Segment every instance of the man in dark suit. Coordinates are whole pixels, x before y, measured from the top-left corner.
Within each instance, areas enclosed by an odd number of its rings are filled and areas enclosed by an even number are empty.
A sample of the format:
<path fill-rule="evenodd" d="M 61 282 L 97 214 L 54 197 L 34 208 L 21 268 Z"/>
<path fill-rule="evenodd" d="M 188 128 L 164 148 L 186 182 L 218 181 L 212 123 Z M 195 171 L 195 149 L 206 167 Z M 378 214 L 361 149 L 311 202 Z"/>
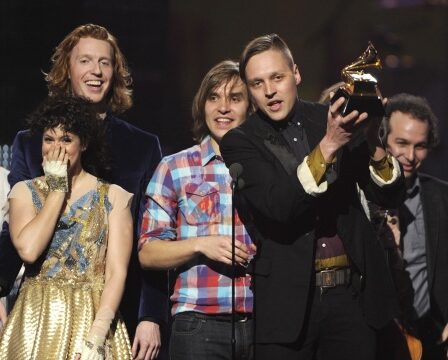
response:
<path fill-rule="evenodd" d="M 137 244 L 139 224 L 144 210 L 144 192 L 154 170 L 161 158 L 161 152 L 158 138 L 119 119 L 114 114 L 123 112 L 132 106 L 131 78 L 123 55 L 118 47 L 116 39 L 102 26 L 87 24 L 76 28 L 58 45 L 52 58 L 53 65 L 46 77 L 49 89 L 50 96 L 75 93 L 91 100 L 100 117 L 104 119 L 110 151 L 111 169 L 108 181 L 119 185 L 134 194 L 132 206 L 135 244 L 129 267 L 125 291 L 120 309 L 132 340 L 135 332 L 132 352 L 137 359 L 152 359 L 157 357 L 161 344 L 159 326 L 166 322 L 167 304 L 167 278 L 165 272 L 141 272 L 137 256 Z M 19 181 L 43 175 L 41 165 L 42 161 L 41 148 L 42 140 L 41 136 L 31 136 L 28 130 L 18 132 L 14 141 L 11 169 L 8 179 L 11 187 Z M 7 295 L 22 264 L 11 242 L 6 226 L 4 226 L 0 243 L 0 279 L 1 295 Z"/>
<path fill-rule="evenodd" d="M 411 280 L 413 291 L 409 292 L 411 311 L 402 310 L 406 321 L 415 331 L 423 346 L 423 359 L 446 359 L 447 355 L 446 343 L 448 336 L 448 213 L 448 183 L 418 171 L 431 149 L 438 144 L 437 120 L 428 103 L 424 98 L 407 94 L 399 94 L 390 98 L 386 106 L 386 115 L 383 122 L 384 135 L 388 150 L 402 164 L 408 196 L 398 212 L 398 223 L 390 222 L 388 226 L 399 226 L 396 242 L 404 262 L 404 269 Z"/>
<path fill-rule="evenodd" d="M 355 111 L 344 117 L 337 111 L 345 99 L 338 99 L 329 107 L 297 99 L 297 87 L 301 79 L 288 47 L 278 35 L 272 34 L 256 38 L 247 45 L 240 59 L 240 72 L 258 109 L 245 123 L 225 135 L 220 145 L 226 166 L 239 162 L 243 168 L 237 199 L 238 211 L 250 234 L 257 244 L 257 254 L 252 265 L 255 297 L 255 359 L 354 359 L 373 359 L 375 355 L 375 329 L 383 326 L 393 318 L 397 307 L 393 285 L 385 257 L 359 201 L 358 189 L 362 188 L 368 199 L 380 204 L 397 204 L 404 195 L 403 181 L 398 162 L 393 157 L 387 156 L 378 136 L 379 122 L 368 118 L 368 114 Z"/>

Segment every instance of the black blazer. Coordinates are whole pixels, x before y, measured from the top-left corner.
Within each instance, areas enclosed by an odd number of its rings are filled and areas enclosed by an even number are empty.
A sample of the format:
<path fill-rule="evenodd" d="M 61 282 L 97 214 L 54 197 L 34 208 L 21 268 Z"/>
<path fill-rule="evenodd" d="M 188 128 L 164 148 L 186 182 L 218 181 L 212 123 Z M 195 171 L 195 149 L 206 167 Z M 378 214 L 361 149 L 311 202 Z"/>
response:
<path fill-rule="evenodd" d="M 128 271 L 126 286 L 120 310 L 126 323 L 128 331 L 133 334 L 139 318 L 148 317 L 158 322 L 165 321 L 167 312 L 167 280 L 165 272 L 157 272 L 141 271 L 138 261 L 137 252 L 137 245 L 140 222 L 144 208 L 146 186 L 161 158 L 161 152 L 158 138 L 108 113 L 105 121 L 112 168 L 110 178 L 106 180 L 119 185 L 128 191 L 134 194 L 131 211 L 134 219 L 134 247 Z M 20 181 L 37 177 L 43 175 L 41 149 L 42 139 L 40 135 L 31 135 L 29 130 L 18 132 L 14 141 L 11 167 L 8 179 L 11 187 Z M 21 260 L 11 242 L 6 225 L 0 237 L 0 284 L 2 288 L 1 296 L 8 294 L 22 264 Z"/>
<path fill-rule="evenodd" d="M 256 342 L 269 343 L 293 343 L 298 337 L 304 321 L 309 291 L 313 289 L 315 227 L 318 216 L 322 213 L 330 214 L 337 219 L 337 232 L 353 265 L 362 278 L 361 305 L 368 323 L 374 327 L 380 327 L 392 319 L 397 309 L 395 292 L 383 251 L 359 202 L 356 183 L 364 190 L 367 198 L 381 204 L 396 205 L 405 196 L 401 177 L 395 184 L 381 188 L 371 180 L 368 168 L 369 156 L 367 145 L 360 136 L 353 140 L 338 153 L 338 180 L 330 186 L 326 193 L 318 197 L 308 196 L 297 177 L 297 167 L 299 162 L 285 144 L 270 123 L 255 113 L 238 128 L 228 132 L 221 141 L 221 151 L 226 164 L 239 163 L 243 166 L 242 179 L 245 185 L 237 194 L 237 206 L 240 215 L 257 245 L 257 254 L 254 261 L 253 272 L 255 302 Z M 323 105 L 299 101 L 298 108 L 301 123 L 305 129 L 310 149 L 314 149 L 325 134 L 328 108 Z"/>
<path fill-rule="evenodd" d="M 448 183 L 441 180 L 425 174 L 418 174 L 421 186 L 421 198 L 425 227 L 429 287 L 431 304 L 431 310 L 432 316 L 444 326 L 448 321 L 448 216 Z"/>

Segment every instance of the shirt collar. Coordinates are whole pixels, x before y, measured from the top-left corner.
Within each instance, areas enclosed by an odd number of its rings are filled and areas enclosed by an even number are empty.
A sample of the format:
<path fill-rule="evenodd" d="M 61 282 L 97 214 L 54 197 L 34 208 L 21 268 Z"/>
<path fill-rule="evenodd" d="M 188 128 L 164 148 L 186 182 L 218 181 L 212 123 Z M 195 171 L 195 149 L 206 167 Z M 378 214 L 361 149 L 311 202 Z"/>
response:
<path fill-rule="evenodd" d="M 420 187 L 420 181 L 418 177 L 416 175 L 413 183 L 411 187 L 407 189 L 407 198 L 413 198 L 419 193 Z"/>
<path fill-rule="evenodd" d="M 222 161 L 222 157 L 216 154 L 216 153 L 213 148 L 210 135 L 208 135 L 201 141 L 200 145 L 201 157 L 201 162 L 202 166 L 206 166 L 209 162 L 215 159 L 218 159 Z"/>

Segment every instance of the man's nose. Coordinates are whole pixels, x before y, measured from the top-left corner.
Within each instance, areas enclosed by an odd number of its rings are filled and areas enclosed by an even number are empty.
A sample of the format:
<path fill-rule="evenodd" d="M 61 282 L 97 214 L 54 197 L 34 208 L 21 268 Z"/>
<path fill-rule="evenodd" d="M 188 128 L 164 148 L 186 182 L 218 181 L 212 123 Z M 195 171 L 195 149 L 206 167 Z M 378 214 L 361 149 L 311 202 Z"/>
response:
<path fill-rule="evenodd" d="M 409 146 L 406 150 L 406 157 L 408 161 L 413 162 L 415 157 L 415 148 L 413 146 Z"/>
<path fill-rule="evenodd" d="M 218 105 L 218 110 L 221 114 L 225 114 L 229 112 L 230 110 L 229 101 L 226 99 L 221 99 Z"/>
<path fill-rule="evenodd" d="M 266 98 L 270 99 L 274 97 L 276 93 L 274 86 L 271 83 L 267 82 L 265 86 L 265 94 Z"/>
<path fill-rule="evenodd" d="M 96 76 L 101 76 L 102 72 L 101 64 L 98 62 L 93 62 L 93 65 L 91 70 L 93 74 L 98 75 Z"/>

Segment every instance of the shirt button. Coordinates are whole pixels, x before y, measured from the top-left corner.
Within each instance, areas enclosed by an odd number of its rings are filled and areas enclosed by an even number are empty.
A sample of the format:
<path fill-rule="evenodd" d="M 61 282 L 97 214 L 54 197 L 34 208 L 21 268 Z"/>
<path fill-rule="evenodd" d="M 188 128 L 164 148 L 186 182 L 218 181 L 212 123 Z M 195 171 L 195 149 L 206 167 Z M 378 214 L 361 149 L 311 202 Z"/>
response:
<path fill-rule="evenodd" d="M 297 138 L 295 137 L 292 139 L 296 142 L 297 142 Z"/>
<path fill-rule="evenodd" d="M 322 247 L 325 248 L 326 247 L 326 243 L 322 243 Z"/>
<path fill-rule="evenodd" d="M 296 122 L 298 123 L 296 124 L 300 126 L 302 124 L 300 122 Z"/>

